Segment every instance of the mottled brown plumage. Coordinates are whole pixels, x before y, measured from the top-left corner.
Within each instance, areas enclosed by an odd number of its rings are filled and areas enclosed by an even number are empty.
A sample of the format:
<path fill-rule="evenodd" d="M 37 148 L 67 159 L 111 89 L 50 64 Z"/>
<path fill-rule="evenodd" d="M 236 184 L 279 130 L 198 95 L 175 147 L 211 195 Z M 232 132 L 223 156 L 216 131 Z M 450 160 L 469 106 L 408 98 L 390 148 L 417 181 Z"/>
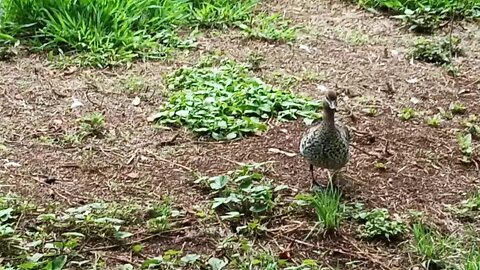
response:
<path fill-rule="evenodd" d="M 350 152 L 349 147 L 351 138 L 348 128 L 342 123 L 335 120 L 335 112 L 337 109 L 337 96 L 335 91 L 329 90 L 325 94 L 325 98 L 323 102 L 323 121 L 308 129 L 302 138 L 300 145 L 300 154 L 308 161 L 312 175 L 312 184 L 317 184 L 313 172 L 314 167 L 320 167 L 334 172 L 335 173 L 345 166 L 348 162 L 350 158 Z"/>

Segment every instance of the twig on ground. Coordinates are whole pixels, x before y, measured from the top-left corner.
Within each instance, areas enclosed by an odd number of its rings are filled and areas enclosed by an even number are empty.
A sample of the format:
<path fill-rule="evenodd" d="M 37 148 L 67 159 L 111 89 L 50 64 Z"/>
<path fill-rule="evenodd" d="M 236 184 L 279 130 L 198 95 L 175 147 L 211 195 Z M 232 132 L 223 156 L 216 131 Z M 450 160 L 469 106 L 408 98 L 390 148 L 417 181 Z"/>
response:
<path fill-rule="evenodd" d="M 86 249 L 83 251 L 86 252 L 96 251 L 107 250 L 125 246 L 129 246 L 141 243 L 149 240 L 156 237 L 168 237 L 171 235 L 164 235 L 164 234 L 182 231 L 187 229 L 191 227 L 190 226 L 187 226 L 183 227 L 166 231 L 165 231 L 147 236 L 143 238 L 131 242 L 125 243 L 117 244 L 106 246 L 94 247 Z"/>

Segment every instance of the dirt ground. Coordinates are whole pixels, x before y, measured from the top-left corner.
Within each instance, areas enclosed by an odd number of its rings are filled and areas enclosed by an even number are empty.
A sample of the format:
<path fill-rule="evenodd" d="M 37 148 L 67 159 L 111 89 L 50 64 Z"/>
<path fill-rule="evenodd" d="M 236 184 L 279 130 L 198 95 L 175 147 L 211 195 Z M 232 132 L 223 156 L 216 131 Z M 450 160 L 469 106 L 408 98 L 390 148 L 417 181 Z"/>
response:
<path fill-rule="evenodd" d="M 307 192 L 310 184 L 308 167 L 298 154 L 299 141 L 306 128 L 302 121 L 283 123 L 271 122 L 269 130 L 265 134 L 230 143 L 200 141 L 184 129 L 155 129 L 147 119 L 166 99 L 167 94 L 162 84 L 162 74 L 181 66 L 194 64 L 200 55 L 219 50 L 232 59 L 246 61 L 250 53 L 257 52 L 266 58 L 257 74 L 277 86 L 283 82 L 273 72 L 304 79 L 310 74 L 318 74 L 321 80 L 301 79 L 294 85 L 294 90 L 320 99 L 318 85 L 323 84 L 340 92 L 340 116 L 354 132 L 353 155 L 345 174 L 344 192 L 348 200 L 362 202 L 371 207 L 385 207 L 401 216 L 412 209 L 423 211 L 446 230 L 455 228 L 459 221 L 446 212 L 444 204 L 456 203 L 479 186 L 479 164 L 463 165 L 454 132 L 460 127 L 460 116 L 445 122 L 438 128 L 427 127 L 423 117 L 402 122 L 397 115 L 402 108 L 411 107 L 420 112 L 437 112 L 438 107 L 447 108 L 452 101 L 467 104 L 468 114 L 480 115 L 480 25 L 459 22 L 453 32 L 461 37 L 467 56 L 457 59 L 461 72 L 458 78 L 449 77 L 443 68 L 402 58 L 415 36 L 400 28 L 399 23 L 336 1 L 322 2 L 307 0 L 283 0 L 261 5 L 266 10 L 284 12 L 286 16 L 305 26 L 299 39 L 291 44 L 281 44 L 244 40 L 238 32 L 214 30 L 208 31 L 200 38 L 198 50 L 177 53 L 173 61 L 136 63 L 130 67 L 110 70 L 58 70 L 48 67 L 43 56 L 34 55 L 0 63 L 0 138 L 9 151 L 0 152 L 0 190 L 10 191 L 45 202 L 58 201 L 70 205 L 77 205 L 98 200 L 113 201 L 134 201 L 158 200 L 164 195 L 171 195 L 176 205 L 189 210 L 194 205 L 206 205 L 209 198 L 192 186 L 192 172 L 213 175 L 236 169 L 238 162 L 254 162 L 275 161 L 273 177 L 299 191 Z M 337 238 L 314 237 L 301 243 L 292 240 L 302 240 L 309 229 L 295 231 L 277 238 L 273 235 L 263 241 L 274 249 L 291 248 L 295 258 L 311 257 L 332 266 L 352 261 L 360 261 L 360 269 L 410 269 L 414 264 L 405 251 L 393 245 L 364 241 L 356 238 L 353 226 L 347 224 Z M 66 148 L 45 142 L 45 138 L 59 138 L 75 126 L 75 119 L 90 111 L 104 112 L 108 133 L 104 139 L 90 139 L 79 148 Z M 215 242 L 195 224 L 190 229 L 176 237 L 148 242 L 146 253 L 152 255 L 175 246 L 209 254 L 215 250 Z M 140 94 L 141 102 L 138 106 L 131 105 L 135 95 L 125 90 L 125 81 L 134 76 L 141 77 L 149 88 Z M 370 118 L 361 110 L 374 105 L 380 114 Z M 293 157 L 271 152 L 270 147 L 297 154 Z M 71 109 L 72 97 L 80 100 L 85 106 Z M 53 185 L 43 184 L 44 177 L 54 177 L 59 180 Z M 384 172 L 375 168 L 375 162 L 383 162 L 387 168 Z M 283 225 L 294 225 L 297 220 L 284 220 Z M 17 162 L 20 166 L 2 166 L 9 162 Z"/>

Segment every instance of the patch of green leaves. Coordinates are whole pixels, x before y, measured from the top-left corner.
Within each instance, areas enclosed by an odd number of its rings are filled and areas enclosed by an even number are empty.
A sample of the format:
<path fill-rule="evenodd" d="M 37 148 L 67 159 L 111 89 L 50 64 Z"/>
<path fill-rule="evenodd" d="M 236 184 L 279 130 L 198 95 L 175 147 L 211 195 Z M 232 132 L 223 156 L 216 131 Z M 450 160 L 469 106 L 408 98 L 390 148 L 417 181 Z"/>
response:
<path fill-rule="evenodd" d="M 457 140 L 459 147 L 459 149 L 462 155 L 462 162 L 467 163 L 471 163 L 472 157 L 474 153 L 474 148 L 472 142 L 472 134 L 468 133 L 464 134 L 465 133 L 458 133 L 457 136 Z"/>
<path fill-rule="evenodd" d="M 427 125 L 431 127 L 435 127 L 435 128 L 439 127 L 443 120 L 440 114 L 437 114 L 428 118 L 427 119 Z"/>
<path fill-rule="evenodd" d="M 449 207 L 451 211 L 461 218 L 467 218 L 471 220 L 474 220 L 476 215 L 480 214 L 480 191 L 475 191 L 477 192 L 472 193 L 468 198 L 460 202 L 458 205 Z"/>
<path fill-rule="evenodd" d="M 185 67 L 167 75 L 165 81 L 169 90 L 174 91 L 168 101 L 155 116 L 160 125 L 183 125 L 200 135 L 209 136 L 216 140 L 232 140 L 253 133 L 267 130 L 265 121 L 272 117 L 285 121 L 305 117 L 310 122 L 321 117 L 317 111 L 320 107 L 319 103 L 296 95 L 292 93 L 276 89 L 257 78 L 250 75 L 247 68 L 230 60 L 221 59 L 219 62 L 208 58 L 194 67 Z"/>
<path fill-rule="evenodd" d="M 338 230 L 340 226 L 343 219 L 344 206 L 341 202 L 341 192 L 330 185 L 328 188 L 317 191 L 312 195 L 310 194 L 296 195 L 297 203 L 301 204 L 305 204 L 314 209 L 315 213 L 320 224 L 322 229 L 328 232 L 332 232 Z"/>
<path fill-rule="evenodd" d="M 263 220 L 274 213 L 274 209 L 281 198 L 281 191 L 287 189 L 287 186 L 273 186 L 272 181 L 265 177 L 263 173 L 266 164 L 247 164 L 236 170 L 226 173 L 228 174 L 211 177 L 200 177 L 194 182 L 210 190 L 212 199 L 211 207 L 220 213 L 222 220 L 227 221 L 236 226 L 236 232 L 248 236 L 256 236 L 263 235 L 266 229 Z"/>
<path fill-rule="evenodd" d="M 410 52 L 411 57 L 417 60 L 436 64 L 445 67 L 450 71 L 454 71 L 454 65 L 453 58 L 463 54 L 463 51 L 460 46 L 460 39 L 455 37 L 442 37 L 444 38 L 430 39 L 420 38 L 414 43 L 413 47 Z M 454 75 L 457 73 L 453 73 Z"/>
<path fill-rule="evenodd" d="M 162 255 L 158 257 L 150 258 L 144 261 L 140 269 L 163 269 L 167 270 L 184 269 L 189 267 L 193 267 L 197 266 L 202 265 L 201 256 L 197 254 L 191 253 L 184 255 L 183 251 L 179 250 L 166 250 Z"/>
<path fill-rule="evenodd" d="M 68 134 L 63 137 L 63 142 L 67 144 L 79 144 L 83 142 L 86 138 L 91 137 L 95 137 L 99 138 L 103 137 L 105 130 L 105 118 L 102 113 L 97 112 L 93 112 L 86 115 L 76 120 L 78 125 L 76 130 Z"/>
<path fill-rule="evenodd" d="M 238 218 L 241 216 L 258 216 L 270 212 L 276 204 L 275 200 L 277 199 L 280 191 L 287 188 L 286 186 L 280 186 L 274 187 L 259 169 L 265 164 L 250 164 L 242 166 L 239 170 L 229 172 L 225 175 L 221 175 L 212 177 L 201 177 L 194 182 L 207 187 L 212 191 L 213 198 L 212 209 L 223 209 L 226 214 L 221 218 L 225 220 Z"/>
<path fill-rule="evenodd" d="M 377 208 L 370 211 L 366 211 L 359 208 L 357 212 L 352 215 L 353 218 L 358 220 L 363 223 L 359 229 L 360 235 L 365 238 L 384 238 L 388 240 L 392 240 L 397 239 L 407 232 L 407 228 L 404 222 L 400 220 L 392 218 L 388 210 L 384 208 Z"/>
<path fill-rule="evenodd" d="M 472 135 L 472 139 L 480 139 L 480 122 L 477 116 L 473 115 L 470 115 L 468 119 L 463 120 L 461 123 L 465 128 L 465 132 L 470 134 Z"/>
<path fill-rule="evenodd" d="M 296 37 L 297 27 L 292 26 L 292 22 L 286 19 L 277 13 L 269 15 L 265 13 L 260 13 L 252 18 L 250 24 L 239 24 L 240 30 L 241 28 L 247 38 L 257 39 L 269 41 L 280 41 L 284 42 L 291 41 L 295 40 Z"/>
<path fill-rule="evenodd" d="M 0 252 L 2 256 L 2 265 L 16 267 L 11 269 L 37 269 L 52 270 L 80 267 L 89 269 L 94 268 L 96 263 L 83 251 L 94 245 L 105 245 L 109 242 L 125 244 L 134 234 L 129 231 L 138 226 L 145 227 L 145 222 L 159 217 L 168 216 L 168 228 L 175 224 L 175 211 L 170 202 L 166 200 L 160 204 L 146 205 L 142 207 L 136 204 L 116 203 L 93 203 L 66 209 L 61 208 L 56 205 L 34 205 L 11 196 L 0 196 Z M 132 250 L 139 254 L 143 248 L 133 246 Z M 162 230 L 154 230 L 155 234 Z"/>
<path fill-rule="evenodd" d="M 147 211 L 149 218 L 147 221 L 147 226 L 150 232 L 155 233 L 163 232 L 169 229 L 173 226 L 173 219 L 178 217 L 182 215 L 181 212 L 172 208 L 173 206 L 169 199 L 164 199 L 164 201 L 160 203 L 151 205 Z"/>
<path fill-rule="evenodd" d="M 359 5 L 371 10 L 379 10 L 386 11 L 395 15 L 394 17 L 404 20 L 405 24 L 410 26 L 410 30 L 418 32 L 431 32 L 440 26 L 443 22 L 448 20 L 452 15 L 456 18 L 480 18 L 480 3 L 475 0 L 417 0 L 413 1 L 409 0 L 358 0 Z"/>
<path fill-rule="evenodd" d="M 417 112 L 412 108 L 403 108 L 400 112 L 398 116 L 399 116 L 401 120 L 406 121 L 407 121 L 417 116 Z"/>
<path fill-rule="evenodd" d="M 208 261 L 211 267 L 210 269 L 235 269 L 270 270 L 278 270 L 282 269 L 287 270 L 299 270 L 322 269 L 315 260 L 309 259 L 305 259 L 301 262 L 295 263 L 289 262 L 288 258 L 290 257 L 287 252 L 280 256 L 279 256 L 272 251 L 263 247 L 254 247 L 253 244 L 242 236 L 234 235 L 222 241 L 218 246 L 226 258 L 212 258 Z M 211 264 L 222 266 L 222 268 L 216 268 Z"/>
<path fill-rule="evenodd" d="M 461 103 L 451 103 L 449 106 L 449 110 L 451 111 L 453 115 L 458 115 L 465 114 L 465 113 L 467 109 L 465 105 Z"/>

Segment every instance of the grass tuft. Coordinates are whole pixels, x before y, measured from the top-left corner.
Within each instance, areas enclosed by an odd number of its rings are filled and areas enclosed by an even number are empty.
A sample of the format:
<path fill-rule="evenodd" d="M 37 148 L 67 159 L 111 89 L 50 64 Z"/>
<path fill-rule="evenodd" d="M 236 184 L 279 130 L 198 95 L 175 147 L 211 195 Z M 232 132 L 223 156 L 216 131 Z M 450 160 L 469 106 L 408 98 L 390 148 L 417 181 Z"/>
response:
<path fill-rule="evenodd" d="M 173 48 L 187 48 L 193 46 L 190 40 L 185 41 L 178 37 L 177 30 L 182 27 L 231 25 L 235 23 L 247 20 L 256 4 L 256 0 L 235 1 L 231 0 L 209 0 L 205 1 L 189 0 L 62 0 L 58 1 L 50 0 L 5 0 L 3 3 L 4 13 L 0 20 L 0 31 L 2 40 L 7 40 L 17 39 L 30 46 L 36 51 L 48 51 L 61 55 L 78 54 L 77 63 L 100 67 L 119 64 L 137 59 L 161 59 L 167 57 Z"/>
<path fill-rule="evenodd" d="M 413 225 L 412 230 L 413 235 L 414 239 L 413 246 L 414 251 L 419 255 L 426 266 L 426 269 L 437 269 L 435 267 L 444 267 L 446 258 L 451 255 L 451 246 L 455 243 L 449 238 L 444 236 L 432 228 L 431 228 L 420 221 Z"/>
<path fill-rule="evenodd" d="M 317 218 L 321 225 L 323 230 L 327 232 L 332 232 L 338 230 L 341 224 L 343 217 L 344 207 L 341 202 L 341 192 L 330 186 L 326 189 L 322 189 L 312 195 L 300 195 L 295 198 L 299 200 L 304 202 L 310 207 L 314 209 L 316 214 Z"/>

